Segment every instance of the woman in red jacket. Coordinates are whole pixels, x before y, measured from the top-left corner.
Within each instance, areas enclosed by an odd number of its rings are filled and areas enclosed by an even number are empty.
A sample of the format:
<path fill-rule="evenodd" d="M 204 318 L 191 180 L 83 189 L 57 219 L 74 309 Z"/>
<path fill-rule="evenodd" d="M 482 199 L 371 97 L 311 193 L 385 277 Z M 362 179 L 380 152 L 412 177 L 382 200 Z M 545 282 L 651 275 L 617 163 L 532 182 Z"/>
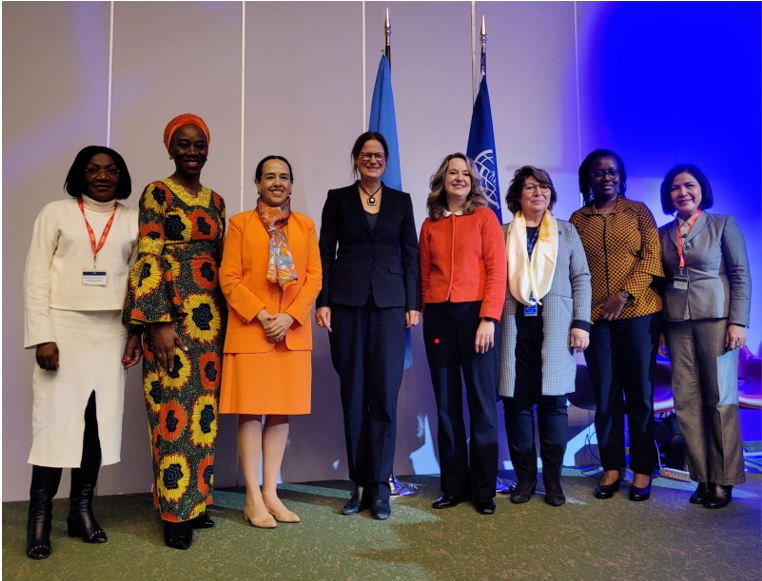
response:
<path fill-rule="evenodd" d="M 424 339 L 438 410 L 438 440 L 443 495 L 432 504 L 433 508 L 450 508 L 473 497 L 477 511 L 483 514 L 494 514 L 494 498 L 498 459 L 497 417 L 495 395 L 499 379 L 499 324 L 506 292 L 506 252 L 500 224 L 493 212 L 488 208 L 483 186 L 473 161 L 459 152 L 446 157 L 438 171 L 432 176 L 427 204 L 429 215 L 422 227 L 420 241 L 421 274 L 424 309 Z M 467 449 L 462 400 L 461 371 L 464 377 L 470 417 L 470 454 Z"/>

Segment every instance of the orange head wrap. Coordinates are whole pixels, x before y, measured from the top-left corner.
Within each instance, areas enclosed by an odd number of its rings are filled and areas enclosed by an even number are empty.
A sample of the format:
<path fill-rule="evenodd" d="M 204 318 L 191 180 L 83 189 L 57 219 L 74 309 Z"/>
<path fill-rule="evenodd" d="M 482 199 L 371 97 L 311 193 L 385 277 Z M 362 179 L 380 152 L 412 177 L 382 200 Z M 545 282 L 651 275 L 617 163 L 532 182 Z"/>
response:
<path fill-rule="evenodd" d="M 210 135 L 208 127 L 202 118 L 194 114 L 186 113 L 177 116 L 168 123 L 164 131 L 164 141 L 165 147 L 169 150 L 172 137 L 176 130 L 185 125 L 191 124 L 196 126 L 204 132 L 208 143 L 210 139 Z"/>

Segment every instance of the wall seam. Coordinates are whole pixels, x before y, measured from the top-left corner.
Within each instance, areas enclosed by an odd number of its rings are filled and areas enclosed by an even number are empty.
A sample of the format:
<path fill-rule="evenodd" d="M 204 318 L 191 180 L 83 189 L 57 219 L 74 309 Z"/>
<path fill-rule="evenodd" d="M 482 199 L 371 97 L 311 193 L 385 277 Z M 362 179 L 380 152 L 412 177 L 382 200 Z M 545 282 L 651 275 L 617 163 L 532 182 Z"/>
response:
<path fill-rule="evenodd" d="M 362 0 L 361 5 L 361 38 L 362 78 L 362 116 L 361 133 L 365 131 L 365 126 L 367 115 L 367 104 L 366 69 L 366 25 L 365 2 L 366 1 Z"/>
<path fill-rule="evenodd" d="M 111 148 L 112 103 L 113 69 L 113 50 L 114 28 L 114 13 L 115 5 L 114 0 L 111 0 L 110 5 L 109 28 L 109 46 L 108 69 L 107 105 L 106 136 L 106 146 Z"/>

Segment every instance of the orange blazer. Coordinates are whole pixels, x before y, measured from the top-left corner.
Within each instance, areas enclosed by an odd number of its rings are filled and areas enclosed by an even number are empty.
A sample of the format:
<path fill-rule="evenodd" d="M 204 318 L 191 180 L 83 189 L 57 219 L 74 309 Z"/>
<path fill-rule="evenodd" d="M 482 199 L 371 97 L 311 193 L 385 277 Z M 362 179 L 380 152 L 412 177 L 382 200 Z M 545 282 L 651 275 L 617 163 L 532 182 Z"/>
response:
<path fill-rule="evenodd" d="M 255 317 L 263 307 L 271 314 L 286 312 L 294 318 L 294 325 L 286 332 L 285 345 L 290 350 L 312 350 L 311 310 L 321 289 L 322 283 L 322 274 L 318 240 L 314 223 L 308 216 L 292 211 L 285 230 L 298 278 L 297 282 L 283 291 L 277 283 L 271 283 L 266 279 L 269 257 L 269 237 L 256 211 L 252 210 L 231 217 L 219 275 L 221 289 L 227 301 L 229 312 L 224 353 L 260 353 L 272 350 L 275 345 L 267 339 L 261 324 Z"/>

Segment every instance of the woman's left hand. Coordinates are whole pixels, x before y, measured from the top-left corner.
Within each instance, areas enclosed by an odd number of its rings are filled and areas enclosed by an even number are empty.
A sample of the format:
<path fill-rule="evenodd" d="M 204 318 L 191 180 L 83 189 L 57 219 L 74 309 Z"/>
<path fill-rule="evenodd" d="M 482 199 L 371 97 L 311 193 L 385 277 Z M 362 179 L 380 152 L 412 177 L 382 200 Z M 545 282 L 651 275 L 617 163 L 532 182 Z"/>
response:
<path fill-rule="evenodd" d="M 570 347 L 579 353 L 583 351 L 588 347 L 589 343 L 589 332 L 582 329 L 572 328 L 570 334 Z"/>
<path fill-rule="evenodd" d="M 608 297 L 604 302 L 602 306 L 602 318 L 605 320 L 612 321 L 617 319 L 626 303 L 627 299 L 619 292 Z"/>
<path fill-rule="evenodd" d="M 486 353 L 490 348 L 494 347 L 494 341 L 495 325 L 494 321 L 486 319 L 482 319 L 477 330 L 475 344 L 476 353 Z"/>
<path fill-rule="evenodd" d="M 294 318 L 290 315 L 286 313 L 278 313 L 270 319 L 268 323 L 263 326 L 266 335 L 271 341 L 276 342 L 282 341 L 285 337 L 287 330 L 291 327 L 294 322 Z"/>
<path fill-rule="evenodd" d="M 747 336 L 745 327 L 739 325 L 731 324 L 728 327 L 726 334 L 725 345 L 726 349 L 731 350 L 743 348 L 746 342 Z"/>
<path fill-rule="evenodd" d="M 140 360 L 143 354 L 143 350 L 142 346 L 140 333 L 135 333 L 128 338 L 125 349 L 122 361 L 124 367 L 127 369 L 137 364 Z"/>
<path fill-rule="evenodd" d="M 421 315 L 419 311 L 414 310 L 410 310 L 405 313 L 406 325 L 406 330 L 419 324 Z"/>

